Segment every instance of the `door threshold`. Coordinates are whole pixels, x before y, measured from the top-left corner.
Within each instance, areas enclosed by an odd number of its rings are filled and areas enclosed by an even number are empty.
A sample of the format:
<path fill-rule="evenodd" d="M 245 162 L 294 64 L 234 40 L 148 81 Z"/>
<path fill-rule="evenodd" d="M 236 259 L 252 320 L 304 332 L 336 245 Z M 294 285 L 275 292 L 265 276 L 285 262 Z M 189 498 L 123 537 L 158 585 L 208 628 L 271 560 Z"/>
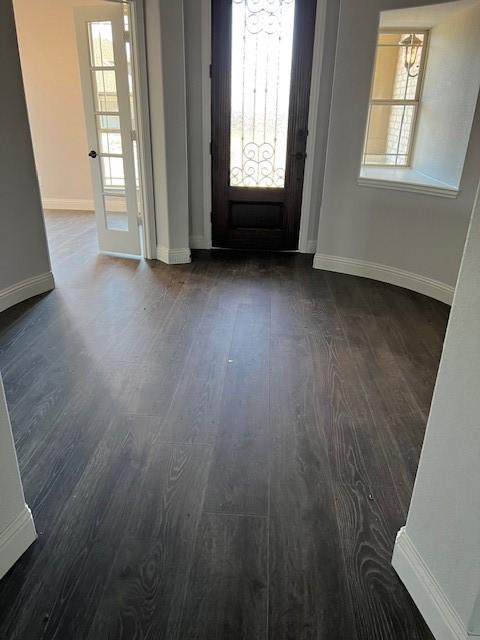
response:
<path fill-rule="evenodd" d="M 228 251 L 235 251 L 247 253 L 261 252 L 278 253 L 300 253 L 299 249 L 266 249 L 254 248 L 250 249 L 244 248 L 226 247 L 222 247 L 212 246 L 211 250 Z"/>

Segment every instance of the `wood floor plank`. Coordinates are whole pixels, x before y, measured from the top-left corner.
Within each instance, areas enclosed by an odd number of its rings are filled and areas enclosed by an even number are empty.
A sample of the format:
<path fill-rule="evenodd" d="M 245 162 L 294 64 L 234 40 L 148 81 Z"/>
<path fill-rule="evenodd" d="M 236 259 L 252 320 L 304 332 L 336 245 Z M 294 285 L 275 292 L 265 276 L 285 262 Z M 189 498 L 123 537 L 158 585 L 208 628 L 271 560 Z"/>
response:
<path fill-rule="evenodd" d="M 270 371 L 269 375 L 270 395 L 270 425 L 273 458 L 272 469 L 277 462 L 280 473 L 282 465 L 287 459 L 283 460 L 282 455 L 288 456 L 288 460 L 299 467 L 301 473 L 304 468 L 315 475 L 316 481 L 330 482 L 331 472 L 328 454 L 328 445 L 323 432 L 316 395 L 318 387 L 308 342 L 306 338 L 272 336 L 271 342 Z"/>
<path fill-rule="evenodd" d="M 119 499 L 130 500 L 131 493 L 138 481 L 138 473 L 147 457 L 153 433 L 140 419 L 114 418 L 110 425 L 54 525 L 47 544 L 41 548 L 25 576 L 14 603 L 0 629 L 11 639 L 70 637 L 75 633 L 86 635 L 93 618 L 96 602 L 101 594 L 114 557 L 116 546 L 120 543 L 124 530 L 123 512 L 117 509 Z M 44 620 L 46 624 L 42 628 L 38 620 Z M 75 619 L 79 625 L 71 626 Z"/>
<path fill-rule="evenodd" d="M 169 409 L 164 418 L 161 429 L 163 439 L 168 442 L 179 443 L 213 443 L 218 429 L 221 405 L 221 396 L 228 363 L 228 355 L 235 317 L 235 307 L 226 307 L 221 304 L 213 304 L 203 322 L 199 327 L 190 352 Z"/>
<path fill-rule="evenodd" d="M 137 638 L 172 639 L 170 628 L 170 615 L 174 615 L 182 603 L 183 591 L 183 583 L 186 571 L 183 559 L 179 559 L 175 567 L 165 560 L 165 545 L 161 540 L 134 538 L 127 537 L 122 543 L 113 565 L 104 596 L 97 605 L 96 614 L 88 638 L 94 640 L 98 638 L 115 640 Z M 179 589 L 178 580 L 182 582 Z M 175 601 L 179 596 L 181 601 Z"/>
<path fill-rule="evenodd" d="M 198 445 L 172 445 L 163 443 L 159 438 L 155 427 L 155 436 L 145 466 L 138 480 L 138 491 L 134 504 L 130 505 L 131 518 L 124 528 L 130 538 L 159 539 L 165 541 L 165 553 L 174 558 L 188 555 L 185 545 L 193 543 L 195 530 L 202 512 L 206 484 L 210 467 L 212 450 L 210 446 Z"/>
<path fill-rule="evenodd" d="M 268 494 L 270 443 L 267 430 L 262 430 L 255 436 L 250 436 L 239 439 L 216 439 L 214 451 L 206 493 L 205 508 L 206 512 L 231 514 L 268 516 Z"/>
<path fill-rule="evenodd" d="M 422 325 L 417 314 L 403 310 L 401 315 L 394 305 L 393 299 L 409 300 L 409 292 L 381 283 L 363 282 L 358 279 L 348 279 L 339 287 L 337 278 L 334 293 L 337 301 L 350 292 L 357 300 L 355 319 L 348 320 L 348 314 L 340 314 L 344 329 L 355 356 L 363 358 L 364 366 L 371 366 L 371 376 L 375 381 L 378 396 L 386 403 L 389 414 L 402 415 L 415 413 L 419 410 L 428 415 L 440 351 L 434 357 L 417 337 L 419 329 Z M 438 338 L 430 334 L 430 342 Z"/>
<path fill-rule="evenodd" d="M 426 415 L 430 406 L 437 369 L 443 343 L 445 324 L 442 332 L 436 317 L 430 312 L 430 322 L 428 322 L 423 306 L 416 304 L 423 297 L 405 291 L 403 297 L 393 294 L 392 290 L 382 291 L 381 297 L 376 289 L 364 293 L 370 308 L 384 310 L 377 317 L 377 322 L 381 327 L 387 343 L 396 357 L 398 367 L 405 379 L 411 383 L 412 393 L 423 411 Z"/>
<path fill-rule="evenodd" d="M 0 368 L 6 373 L 10 364 L 14 363 L 22 351 L 30 349 L 35 341 L 59 315 L 59 311 L 51 294 L 45 294 L 15 305 L 0 314 Z"/>
<path fill-rule="evenodd" d="M 372 444 L 371 450 L 380 463 L 376 468 L 380 473 L 375 474 L 377 484 L 394 485 L 401 503 L 405 509 L 409 504 L 413 487 L 414 473 L 402 462 L 404 454 L 411 460 L 418 460 L 420 453 L 427 416 L 425 409 L 414 389 L 423 370 L 420 366 L 411 376 L 406 376 L 400 363 L 403 352 L 389 342 L 388 331 L 381 317 L 393 315 L 389 309 L 377 301 L 370 306 L 369 294 L 372 285 L 376 291 L 384 291 L 379 286 L 392 290 L 388 285 L 368 283 L 363 294 L 355 294 L 357 314 L 352 316 L 339 314 L 341 323 L 355 369 L 358 384 L 369 406 L 371 419 L 362 424 L 367 428 L 356 432 L 369 438 Z M 342 296 L 351 289 L 357 290 L 362 282 L 353 278 L 342 284 Z M 400 425 L 406 430 L 413 425 L 416 437 L 403 432 L 401 436 L 396 431 Z M 334 297 L 337 291 L 332 287 Z M 430 372 L 431 379 L 435 372 Z M 382 480 L 382 465 L 384 469 Z"/>
<path fill-rule="evenodd" d="M 168 445 L 158 442 L 153 444 L 139 479 L 137 495 L 134 502 L 120 495 L 125 513 L 125 537 L 119 546 L 101 599 L 97 604 L 95 617 L 88 637 L 94 640 L 98 638 L 127 639 L 138 637 L 170 640 L 177 631 L 187 583 L 194 557 L 196 534 L 201 515 L 204 489 L 210 461 L 211 449 L 197 445 Z"/>
<path fill-rule="evenodd" d="M 225 640 L 264 640 L 267 636 L 267 523 L 265 518 L 246 516 L 232 516 L 212 514 L 204 514 L 200 523 L 192 570 L 188 585 L 181 624 L 176 635 L 172 636 L 176 640 L 210 640 L 214 638 Z"/>
<path fill-rule="evenodd" d="M 329 484 L 316 482 L 312 485 L 305 477 L 289 475 L 289 480 L 282 484 L 276 478 L 272 479 L 271 515 L 270 524 L 269 639 L 274 640 L 295 638 L 299 640 L 356 639 L 356 633 L 350 611 L 350 605 L 339 545 L 332 492 Z"/>
<path fill-rule="evenodd" d="M 268 298 L 262 305 L 241 303 L 237 311 L 229 353 L 221 404 L 220 423 L 216 438 L 205 502 L 206 511 L 236 514 L 267 515 L 268 507 L 268 482 L 270 447 L 268 414 L 269 410 L 268 377 L 270 318 L 270 306 Z"/>
<path fill-rule="evenodd" d="M 337 313 L 335 300 L 333 296 L 326 272 L 313 269 L 308 270 L 303 270 L 299 276 L 302 306 L 302 314 L 305 331 L 310 334 L 325 337 L 341 337 L 342 331 L 340 319 Z"/>
<path fill-rule="evenodd" d="M 340 542 L 345 560 L 347 581 L 353 608 L 353 619 L 358 640 L 381 640 L 388 638 L 394 640 L 427 640 L 431 638 L 430 631 L 413 606 L 407 592 L 396 575 L 391 565 L 391 558 L 395 537 L 394 532 L 400 528 L 406 515 L 401 508 L 393 488 L 377 487 L 371 493 L 360 483 L 354 484 L 336 483 L 335 488 Z"/>
<path fill-rule="evenodd" d="M 121 412 L 121 405 L 114 400 L 119 397 L 125 398 L 124 391 L 129 372 L 126 368 L 118 368 L 105 363 L 102 367 L 96 366 L 93 370 L 87 366 L 83 366 L 77 371 L 65 371 L 62 366 L 58 377 L 45 376 L 45 384 L 36 385 L 25 397 L 20 408 L 15 408 L 11 415 L 17 449 L 20 456 L 20 467 L 27 483 L 34 464 L 45 464 L 45 460 L 53 455 L 63 457 L 83 435 L 83 422 L 90 422 L 102 417 L 107 419 Z M 70 423 L 71 419 L 78 420 L 78 428 Z M 65 447 L 59 447 L 62 442 Z"/>
<path fill-rule="evenodd" d="M 270 640 L 297 638 L 298 640 L 355 638 L 339 546 L 327 442 L 316 411 L 316 382 L 307 339 L 273 337 L 271 349 L 271 370 L 270 374 L 271 396 L 272 461 L 271 478 L 269 545 L 269 584 L 270 588 L 269 635 Z"/>
<path fill-rule="evenodd" d="M 332 476 L 335 481 L 351 483 L 362 482 L 367 488 L 378 484 L 393 486 L 394 480 L 391 475 L 383 444 L 382 436 L 379 432 L 376 418 L 372 412 L 364 390 L 365 384 L 357 370 L 356 361 L 351 352 L 349 343 L 343 338 L 336 337 L 323 341 L 309 337 L 316 382 L 319 423 L 324 430 Z"/>
<path fill-rule="evenodd" d="M 390 472 L 398 496 L 403 509 L 406 513 L 410 502 L 419 462 L 426 422 L 424 416 L 407 415 L 399 417 L 395 416 L 386 417 L 382 420 L 379 415 L 375 422 L 376 429 L 380 432 L 379 438 Z"/>

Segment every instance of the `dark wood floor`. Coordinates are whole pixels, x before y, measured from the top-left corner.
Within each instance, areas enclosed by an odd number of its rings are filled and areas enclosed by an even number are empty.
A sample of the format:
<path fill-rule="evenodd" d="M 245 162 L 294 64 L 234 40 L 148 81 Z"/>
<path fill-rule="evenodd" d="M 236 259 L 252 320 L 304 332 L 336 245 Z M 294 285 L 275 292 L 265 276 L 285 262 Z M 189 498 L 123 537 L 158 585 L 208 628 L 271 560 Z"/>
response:
<path fill-rule="evenodd" d="M 0 315 L 0 357 L 26 495 L 39 531 L 39 539 L 0 583 L 0 637 L 10 640 L 200 639 L 341 640 L 426 640 L 432 637 L 389 564 L 396 532 L 405 521 L 448 315 L 447 306 L 404 290 L 363 279 L 311 270 L 311 257 L 291 254 L 196 253 L 192 265 L 170 266 L 98 256 L 92 216 L 57 212 L 46 217 L 58 289 Z"/>

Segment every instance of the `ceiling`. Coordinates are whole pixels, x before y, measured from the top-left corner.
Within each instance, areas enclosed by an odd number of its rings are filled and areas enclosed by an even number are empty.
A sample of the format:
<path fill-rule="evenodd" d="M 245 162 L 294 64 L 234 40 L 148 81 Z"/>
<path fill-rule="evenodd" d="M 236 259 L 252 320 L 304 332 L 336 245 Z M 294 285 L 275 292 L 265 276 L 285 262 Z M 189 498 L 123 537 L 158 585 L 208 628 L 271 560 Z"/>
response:
<path fill-rule="evenodd" d="M 403 27 L 430 28 L 450 17 L 454 14 L 464 10 L 475 6 L 480 8 L 480 0 L 458 0 L 456 1 L 404 9 L 385 11 L 381 13 L 380 22 L 380 27 L 384 28 Z"/>

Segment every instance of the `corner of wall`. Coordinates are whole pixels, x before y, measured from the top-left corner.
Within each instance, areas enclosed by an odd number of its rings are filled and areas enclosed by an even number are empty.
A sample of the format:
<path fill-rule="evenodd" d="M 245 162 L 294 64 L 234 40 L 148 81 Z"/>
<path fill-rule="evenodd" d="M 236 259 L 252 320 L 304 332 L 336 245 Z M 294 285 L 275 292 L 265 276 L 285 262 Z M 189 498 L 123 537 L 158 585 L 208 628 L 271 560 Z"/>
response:
<path fill-rule="evenodd" d="M 459 616 L 449 601 L 443 590 L 409 537 L 405 527 L 402 527 L 397 536 L 392 559 L 392 565 L 405 586 L 435 637 L 442 640 L 468 640 L 469 635 Z"/>
<path fill-rule="evenodd" d="M 34 296 L 45 293 L 55 288 L 55 284 L 53 275 L 51 271 L 35 276 L 14 284 L 0 291 L 0 312 Z"/>
<path fill-rule="evenodd" d="M 162 246 L 157 246 L 157 259 L 169 265 L 180 264 L 186 264 L 191 262 L 191 255 L 190 248 L 174 249 L 170 249 L 166 247 Z"/>
<path fill-rule="evenodd" d="M 36 539 L 37 535 L 32 515 L 29 508 L 26 504 L 24 508 L 14 521 L 6 529 L 0 533 L 0 580 L 7 572 L 20 557 Z"/>

